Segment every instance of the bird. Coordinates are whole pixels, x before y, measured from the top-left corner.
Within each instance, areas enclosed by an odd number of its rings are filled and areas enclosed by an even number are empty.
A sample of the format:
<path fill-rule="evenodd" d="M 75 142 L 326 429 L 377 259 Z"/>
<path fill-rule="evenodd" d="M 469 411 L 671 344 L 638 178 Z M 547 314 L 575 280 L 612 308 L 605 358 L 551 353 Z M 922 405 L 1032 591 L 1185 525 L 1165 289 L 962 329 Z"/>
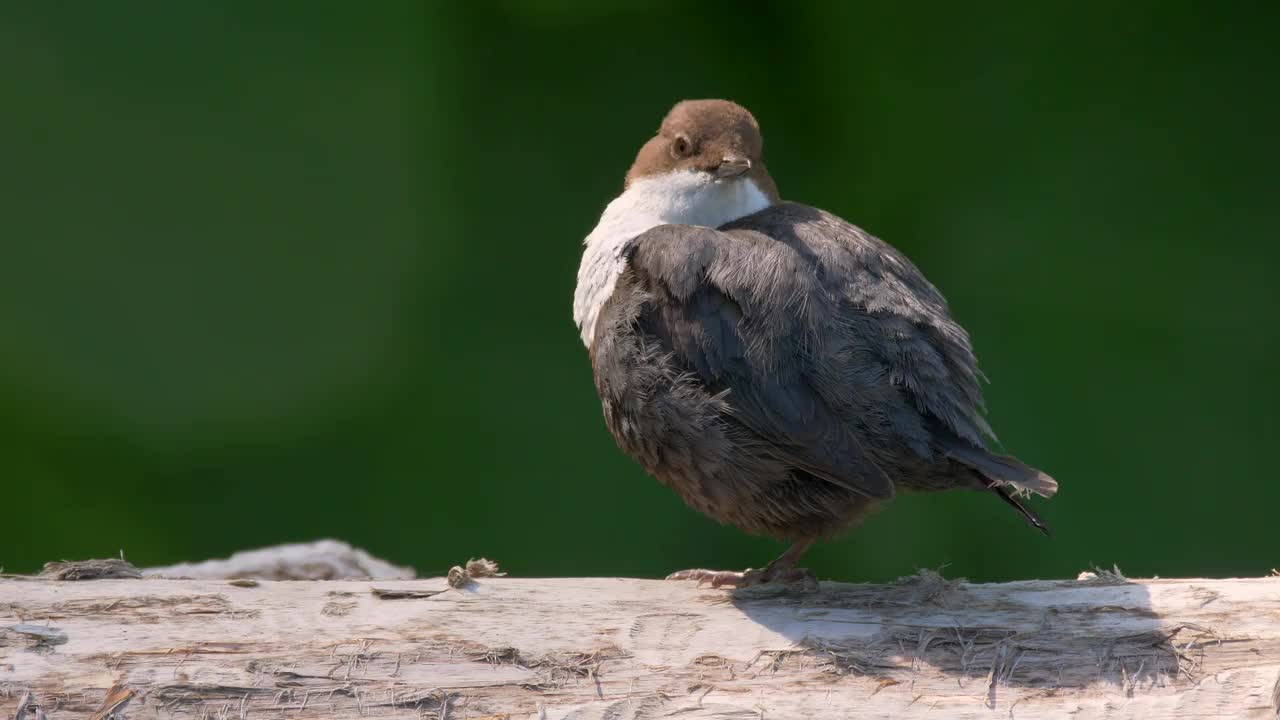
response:
<path fill-rule="evenodd" d="M 811 545 L 850 529 L 902 491 L 971 489 L 995 494 L 1046 536 L 1049 528 L 1023 500 L 1031 494 L 1053 497 L 1058 483 L 1046 473 L 988 447 L 996 438 L 987 420 L 981 386 L 984 381 L 967 331 L 953 319 L 944 296 L 900 250 L 829 212 L 782 198 L 764 163 L 762 130 L 749 110 L 726 99 L 681 100 L 666 114 L 656 135 L 643 144 L 626 174 L 621 194 L 610 202 L 585 240 L 574 296 L 574 319 L 589 357 L 605 424 L 619 448 L 701 514 L 744 531 L 792 543 L 783 554 L 763 568 L 739 571 L 696 569 L 677 571 L 667 577 L 731 588 L 814 579 L 798 562 Z"/>

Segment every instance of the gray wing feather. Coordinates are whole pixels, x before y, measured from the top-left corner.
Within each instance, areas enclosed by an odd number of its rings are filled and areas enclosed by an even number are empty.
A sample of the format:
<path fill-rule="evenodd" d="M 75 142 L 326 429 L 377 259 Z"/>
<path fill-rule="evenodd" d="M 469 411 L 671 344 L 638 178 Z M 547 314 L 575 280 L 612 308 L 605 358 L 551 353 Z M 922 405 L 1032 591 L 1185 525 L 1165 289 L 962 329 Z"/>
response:
<path fill-rule="evenodd" d="M 985 378 L 978 366 L 967 332 L 951 318 L 945 298 L 900 251 L 833 215 L 804 205 L 786 202 L 721 228 L 728 233 L 757 231 L 811 256 L 815 269 L 838 304 L 831 318 L 888 367 L 889 381 L 907 390 L 918 411 L 933 416 L 966 442 L 981 449 L 984 437 L 995 437 L 983 415 L 984 405 L 980 384 Z M 857 392 L 857 387 L 846 387 L 845 392 Z"/>
<path fill-rule="evenodd" d="M 811 355 L 821 343 L 817 322 L 829 305 L 807 260 L 760 233 L 744 232 L 730 234 L 702 227 L 667 225 L 654 228 L 634 239 L 625 250 L 629 270 L 654 300 L 638 320 L 642 330 L 657 339 L 713 392 L 727 392 L 725 402 L 734 418 L 762 439 L 779 458 L 814 475 L 872 498 L 889 498 L 895 493 L 893 483 L 864 449 L 847 422 L 819 391 Z"/>
<path fill-rule="evenodd" d="M 798 467 L 872 497 L 888 497 L 894 491 L 878 460 L 885 447 L 909 447 L 925 460 L 939 453 L 972 463 L 965 446 L 985 452 L 984 437 L 995 437 L 985 419 L 980 372 L 967 332 L 952 319 L 944 297 L 905 256 L 887 244 L 833 215 L 799 204 L 785 202 L 719 228 L 661 225 L 635 238 L 626 248 L 629 269 L 656 301 L 638 321 L 713 391 L 725 391 L 734 416 Z M 1052 491 L 1046 482 L 1026 483 L 1029 489 Z"/>

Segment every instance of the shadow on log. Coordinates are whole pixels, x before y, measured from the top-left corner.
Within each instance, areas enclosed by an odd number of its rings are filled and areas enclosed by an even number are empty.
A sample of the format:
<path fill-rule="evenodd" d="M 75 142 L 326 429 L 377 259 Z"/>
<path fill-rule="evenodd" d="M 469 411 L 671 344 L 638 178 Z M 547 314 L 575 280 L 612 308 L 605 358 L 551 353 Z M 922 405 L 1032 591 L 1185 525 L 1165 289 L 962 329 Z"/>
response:
<path fill-rule="evenodd" d="M 1132 581 L 1113 573 L 1087 573 L 1078 580 L 972 584 L 924 572 L 884 586 L 822 583 L 817 590 L 768 586 L 729 591 L 656 580 L 472 577 L 461 567 L 456 578 L 299 581 L 266 580 L 238 571 L 233 579 L 120 578 L 77 581 L 8 576 L 0 580 L 0 717 L 39 719 L 128 717 L 325 718 L 390 717 L 636 720 L 643 718 L 1164 718 L 1276 718 L 1280 676 L 1280 578 Z M 271 577 L 281 577 L 279 566 L 259 563 Z"/>

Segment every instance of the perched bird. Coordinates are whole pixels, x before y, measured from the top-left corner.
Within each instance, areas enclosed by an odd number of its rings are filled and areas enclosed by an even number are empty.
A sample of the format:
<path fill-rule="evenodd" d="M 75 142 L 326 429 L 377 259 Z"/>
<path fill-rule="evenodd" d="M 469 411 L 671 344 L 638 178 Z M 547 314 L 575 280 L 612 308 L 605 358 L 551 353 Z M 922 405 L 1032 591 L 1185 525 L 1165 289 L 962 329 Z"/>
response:
<path fill-rule="evenodd" d="M 988 451 L 980 372 L 966 331 L 951 318 L 945 298 L 901 252 L 840 218 L 810 206 L 782 201 L 762 159 L 762 139 L 758 123 L 745 108 L 725 100 L 691 100 L 676 104 L 630 166 L 622 194 L 610 203 L 585 243 L 574 300 L 574 316 L 589 354 L 607 427 L 620 447 L 689 505 L 716 520 L 794 544 L 766 568 L 741 572 L 688 570 L 669 576 L 733 586 L 804 578 L 796 563 L 813 541 L 845 530 L 901 489 L 922 491 L 968 488 L 993 492 L 1044 533 L 1048 528 L 1019 499 L 1031 493 L 1052 497 L 1058 486 L 1050 476 L 1015 459 Z"/>

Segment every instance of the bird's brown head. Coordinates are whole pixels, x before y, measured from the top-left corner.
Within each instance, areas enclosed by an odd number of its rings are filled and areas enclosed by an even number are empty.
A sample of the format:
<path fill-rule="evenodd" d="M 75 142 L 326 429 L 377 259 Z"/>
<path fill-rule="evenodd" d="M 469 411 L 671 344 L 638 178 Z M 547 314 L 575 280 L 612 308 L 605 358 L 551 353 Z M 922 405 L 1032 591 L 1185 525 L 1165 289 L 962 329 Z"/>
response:
<path fill-rule="evenodd" d="M 777 188 L 767 171 L 762 156 L 762 138 L 759 126 L 750 112 L 738 104 L 726 100 L 709 99 L 682 101 L 674 106 L 665 117 L 657 134 L 642 147 L 626 177 L 627 188 L 638 180 L 679 171 L 693 171 L 720 182 L 748 179 L 773 202 L 778 200 Z"/>

